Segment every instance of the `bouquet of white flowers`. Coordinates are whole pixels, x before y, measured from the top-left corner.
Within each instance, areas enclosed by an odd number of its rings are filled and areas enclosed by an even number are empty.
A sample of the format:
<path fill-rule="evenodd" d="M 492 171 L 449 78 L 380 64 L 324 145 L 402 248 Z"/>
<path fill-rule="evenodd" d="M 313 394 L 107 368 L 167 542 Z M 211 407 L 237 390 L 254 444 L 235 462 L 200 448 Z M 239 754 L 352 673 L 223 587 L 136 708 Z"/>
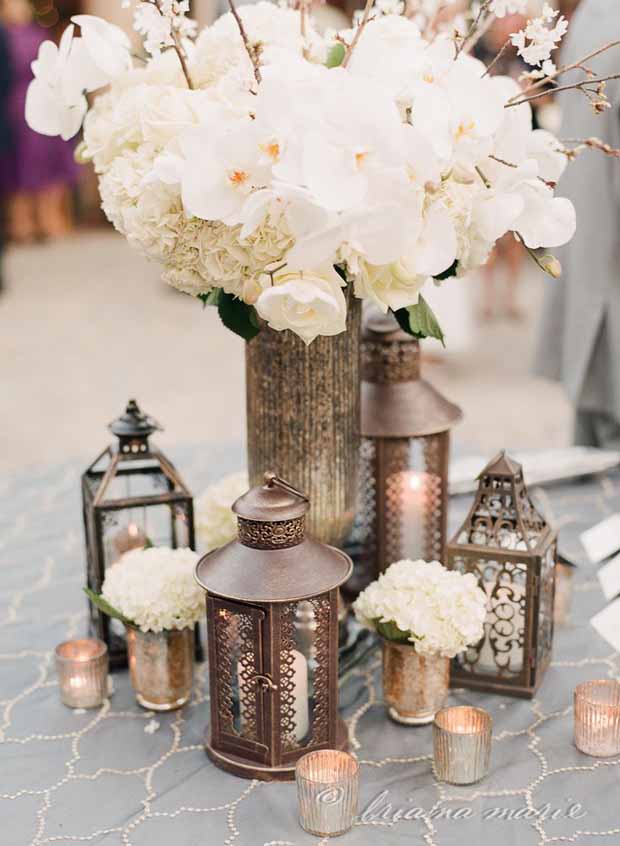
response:
<path fill-rule="evenodd" d="M 472 574 L 463 574 L 445 569 L 439 562 L 403 560 L 393 564 L 374 582 L 361 593 L 353 607 L 358 621 L 366 627 L 374 630 L 388 640 L 403 643 L 412 643 L 419 654 L 427 656 L 441 655 L 450 659 L 481 639 L 486 612 L 486 597 Z"/>
<path fill-rule="evenodd" d="M 145 632 L 157 632 L 177 630 L 193 627 L 204 613 L 204 593 L 195 580 L 194 573 L 198 557 L 196 553 L 186 548 L 173 550 L 164 546 L 132 550 L 124 554 L 106 573 L 101 595 L 87 591 L 88 596 L 103 612 Z"/>
<path fill-rule="evenodd" d="M 316 336 L 344 332 L 347 308 L 343 288 L 352 285 L 356 296 L 392 310 L 406 332 L 442 338 L 441 329 L 420 292 L 427 283 L 462 275 L 486 262 L 496 240 L 511 231 L 542 268 L 557 276 L 558 260 L 535 251 L 565 244 L 575 232 L 575 210 L 568 200 L 554 197 L 555 186 L 571 154 L 548 132 L 532 129 L 531 103 L 562 73 L 549 60 L 567 25 L 549 6 L 501 49 L 515 49 L 534 69 L 521 84 L 499 75 L 469 54 L 491 17 L 525 9 L 526 0 L 483 0 L 472 23 L 452 21 L 446 33 L 437 28 L 444 15 L 405 17 L 403 3 L 369 0 L 355 27 L 347 32 L 319 34 L 313 26 L 306 0 L 294 10 L 263 1 L 228 13 L 197 35 L 187 0 L 136 0 L 135 27 L 143 36 L 147 55 L 139 64 L 123 31 L 93 16 L 75 16 L 81 38 L 69 26 L 58 49 L 49 41 L 42 46 L 27 99 L 26 120 L 38 132 L 70 138 L 85 124 L 80 159 L 95 163 L 104 212 L 131 244 L 162 264 L 167 282 L 217 307 L 224 323 L 248 340 L 261 330 L 261 319 L 276 330 L 291 329 L 309 344 Z M 573 85 L 598 109 L 605 108 L 604 82 L 589 74 Z M 89 110 L 85 95 L 107 86 Z"/>

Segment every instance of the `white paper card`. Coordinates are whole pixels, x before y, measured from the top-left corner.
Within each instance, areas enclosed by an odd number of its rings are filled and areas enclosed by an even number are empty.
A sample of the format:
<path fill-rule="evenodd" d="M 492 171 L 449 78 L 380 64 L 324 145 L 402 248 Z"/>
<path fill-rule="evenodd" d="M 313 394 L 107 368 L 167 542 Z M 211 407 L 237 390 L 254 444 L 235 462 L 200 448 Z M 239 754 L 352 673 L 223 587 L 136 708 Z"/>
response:
<path fill-rule="evenodd" d="M 582 533 L 580 537 L 581 542 L 589 558 L 592 563 L 598 563 L 602 561 L 620 550 L 620 514 L 614 514 L 594 526 L 590 529 Z"/>
<path fill-rule="evenodd" d="M 591 624 L 600 635 L 613 647 L 616 652 L 620 652 L 620 599 L 617 599 L 600 612 L 591 619 Z"/>
<path fill-rule="evenodd" d="M 609 601 L 620 595 L 620 555 L 617 555 L 607 563 L 600 568 L 597 575 L 602 589 L 606 599 Z"/>

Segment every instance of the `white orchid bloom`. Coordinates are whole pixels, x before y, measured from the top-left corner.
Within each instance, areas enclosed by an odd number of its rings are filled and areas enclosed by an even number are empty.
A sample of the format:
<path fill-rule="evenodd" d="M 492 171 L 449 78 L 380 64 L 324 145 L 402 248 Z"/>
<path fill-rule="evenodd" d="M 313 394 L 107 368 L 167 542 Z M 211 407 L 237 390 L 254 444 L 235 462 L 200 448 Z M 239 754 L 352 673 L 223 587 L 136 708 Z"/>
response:
<path fill-rule="evenodd" d="M 576 214 L 574 206 L 568 199 L 555 197 L 552 190 L 539 180 L 530 180 L 523 184 L 521 193 L 524 199 L 524 210 L 515 222 L 513 228 L 523 239 L 526 245 L 532 249 L 560 247 L 570 241 L 576 230 Z"/>
<path fill-rule="evenodd" d="M 37 58 L 32 64 L 34 77 L 28 88 L 25 107 L 25 119 L 30 128 L 41 134 L 49 136 L 60 136 L 65 140 L 72 138 L 80 129 L 88 107 L 81 85 L 75 74 L 75 65 L 72 61 L 74 45 L 74 26 L 69 26 L 64 32 L 59 46 L 50 41 L 46 41 L 41 44 Z"/>
<path fill-rule="evenodd" d="M 427 277 L 437 276 L 451 267 L 455 262 L 457 255 L 457 239 L 455 227 L 449 212 L 439 203 L 435 203 L 424 217 L 420 231 L 414 245 L 410 246 L 401 261 L 412 275 Z"/>
<path fill-rule="evenodd" d="M 512 164 L 520 165 L 528 156 L 528 146 L 532 130 L 532 110 L 529 102 L 516 107 L 504 108 L 503 120 L 494 136 L 493 154 L 497 157 Z M 505 103 L 522 92 L 522 89 L 517 82 L 507 76 L 495 76 L 490 80 L 493 87 Z"/>
<path fill-rule="evenodd" d="M 74 15 L 71 20 L 81 28 L 81 43 L 95 67 L 104 75 L 105 80 L 104 84 L 126 72 L 132 67 L 131 50 L 131 43 L 128 37 L 122 29 L 96 16 L 88 15 Z M 85 86 L 88 91 L 97 89 Z"/>
<path fill-rule="evenodd" d="M 547 182 L 557 183 L 567 167 L 568 161 L 567 157 L 562 151 L 561 145 L 555 136 L 546 130 L 539 129 L 531 132 L 528 139 L 527 150 L 528 156 L 535 159 L 539 166 L 539 176 Z"/>

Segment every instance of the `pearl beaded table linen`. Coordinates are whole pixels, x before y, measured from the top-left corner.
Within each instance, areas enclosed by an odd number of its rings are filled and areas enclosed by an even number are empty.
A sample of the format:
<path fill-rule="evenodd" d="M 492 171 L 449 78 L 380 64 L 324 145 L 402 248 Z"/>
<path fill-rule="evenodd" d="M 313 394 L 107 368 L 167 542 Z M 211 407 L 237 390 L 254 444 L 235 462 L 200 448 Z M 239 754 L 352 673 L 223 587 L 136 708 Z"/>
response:
<path fill-rule="evenodd" d="M 214 768 L 205 756 L 202 741 L 209 714 L 205 664 L 198 667 L 192 699 L 184 709 L 170 714 L 153 714 L 138 707 L 126 672 L 113 674 L 114 693 L 99 710 L 74 711 L 61 704 L 54 666 L 54 648 L 59 642 L 86 634 L 86 602 L 82 594 L 84 559 L 79 493 L 79 463 L 7 477 L 0 482 L 0 808 L 2 846 L 43 846 L 47 844 L 90 844 L 96 846 L 301 846 L 323 842 L 299 828 L 295 784 L 269 784 L 241 780 Z M 572 693 L 577 683 L 594 678 L 620 679 L 620 657 L 589 625 L 589 618 L 606 605 L 593 567 L 587 564 L 577 537 L 582 531 L 620 508 L 620 474 L 614 474 L 546 489 L 542 495 L 560 527 L 562 551 L 580 562 L 569 624 L 556 631 L 553 663 L 535 700 L 526 701 L 464 691 L 450 693 L 448 705 L 469 704 L 487 709 L 493 717 L 493 741 L 489 776 L 478 784 L 459 787 L 437 782 L 432 775 L 432 727 L 404 728 L 388 720 L 382 699 L 379 652 L 350 672 L 341 685 L 341 705 L 360 764 L 360 817 L 351 832 L 330 842 L 352 846 L 423 844 L 427 846 L 572 843 L 582 846 L 616 846 L 620 841 L 620 819 L 617 800 L 620 756 L 600 760 L 583 755 L 573 745 Z M 220 446 L 170 450 L 196 494 L 208 483 L 242 466 L 241 448 Z M 470 497 L 451 500 L 451 524 L 462 519 Z"/>

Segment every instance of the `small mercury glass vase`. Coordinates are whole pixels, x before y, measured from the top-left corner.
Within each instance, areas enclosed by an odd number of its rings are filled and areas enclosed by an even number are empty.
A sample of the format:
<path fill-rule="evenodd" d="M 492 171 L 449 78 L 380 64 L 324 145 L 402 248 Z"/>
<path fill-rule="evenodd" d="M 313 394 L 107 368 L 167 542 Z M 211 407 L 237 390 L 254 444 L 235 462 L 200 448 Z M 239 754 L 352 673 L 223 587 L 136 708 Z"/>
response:
<path fill-rule="evenodd" d="M 405 725 L 424 725 L 432 722 L 438 710 L 442 708 L 448 695 L 450 676 L 450 659 L 440 656 L 425 656 L 418 653 L 413 644 L 394 642 L 383 638 L 383 677 L 384 699 L 390 719 Z"/>
<path fill-rule="evenodd" d="M 138 703 L 147 710 L 162 711 L 170 711 L 181 707 L 187 703 L 190 698 L 193 680 L 194 642 L 194 630 L 190 628 L 157 632 L 144 632 L 134 626 L 127 626 L 128 656 L 130 675 Z"/>

